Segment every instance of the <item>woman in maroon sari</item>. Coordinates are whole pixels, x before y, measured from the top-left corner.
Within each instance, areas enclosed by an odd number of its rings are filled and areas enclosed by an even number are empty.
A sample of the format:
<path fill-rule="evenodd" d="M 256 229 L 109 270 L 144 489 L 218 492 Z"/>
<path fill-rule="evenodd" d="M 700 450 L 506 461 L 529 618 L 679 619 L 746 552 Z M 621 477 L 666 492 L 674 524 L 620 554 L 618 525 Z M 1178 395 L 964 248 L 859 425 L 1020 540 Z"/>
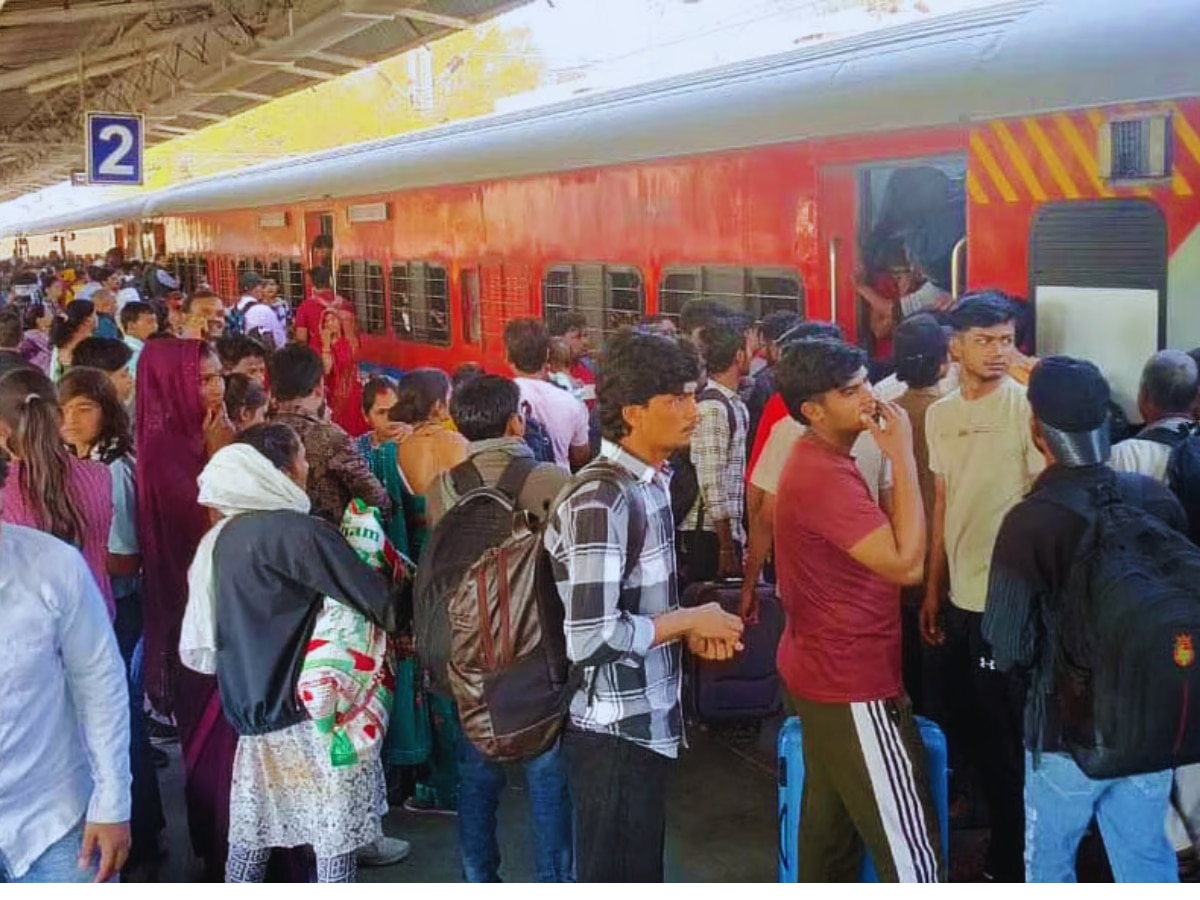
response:
<path fill-rule="evenodd" d="M 218 881 L 223 873 L 228 813 L 228 791 L 236 740 L 221 714 L 215 679 L 182 669 L 178 655 L 180 630 L 188 596 L 186 576 L 198 544 L 210 525 L 209 512 L 197 503 L 197 478 L 212 453 L 233 440 L 234 434 L 223 409 L 223 382 L 219 360 L 203 341 L 160 338 L 146 343 L 138 368 L 136 438 L 139 537 L 143 554 L 145 642 L 145 689 L 157 713 L 175 715 L 184 759 L 189 826 L 194 851 Z"/>
<path fill-rule="evenodd" d="M 224 386 L 219 359 L 205 342 L 169 338 L 147 341 L 138 369 L 136 433 L 139 534 L 143 552 L 146 692 L 159 713 L 175 713 L 185 770 L 185 795 L 193 853 L 204 862 L 207 881 L 223 882 L 229 820 L 229 801 L 237 736 L 223 715 L 215 677 L 192 672 L 180 664 L 178 651 L 181 625 L 188 598 L 187 573 L 199 543 L 211 524 L 210 512 L 198 504 L 198 477 L 211 455 L 234 440 L 235 433 L 224 409 Z M 287 852 L 280 880 L 307 880 L 307 862 L 302 851 Z"/>

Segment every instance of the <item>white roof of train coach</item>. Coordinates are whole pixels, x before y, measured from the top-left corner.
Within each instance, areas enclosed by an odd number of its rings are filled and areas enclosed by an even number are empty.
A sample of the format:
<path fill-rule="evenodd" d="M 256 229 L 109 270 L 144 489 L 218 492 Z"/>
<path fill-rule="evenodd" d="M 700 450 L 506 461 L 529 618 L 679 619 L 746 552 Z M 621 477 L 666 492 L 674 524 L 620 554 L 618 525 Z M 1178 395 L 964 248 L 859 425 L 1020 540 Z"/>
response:
<path fill-rule="evenodd" d="M 1200 4 L 1195 0 L 1019 0 L 713 70 L 560 103 L 539 110 L 493 115 L 409 134 L 263 164 L 82 211 L 28 223 L 20 232 L 40 234 L 142 218 L 231 209 L 259 208 L 330 197 L 357 197 L 428 186 L 467 183 L 846 134 L 931 126 L 1084 106 L 1200 96 L 1200 67 L 1194 63 L 1200 40 Z"/>

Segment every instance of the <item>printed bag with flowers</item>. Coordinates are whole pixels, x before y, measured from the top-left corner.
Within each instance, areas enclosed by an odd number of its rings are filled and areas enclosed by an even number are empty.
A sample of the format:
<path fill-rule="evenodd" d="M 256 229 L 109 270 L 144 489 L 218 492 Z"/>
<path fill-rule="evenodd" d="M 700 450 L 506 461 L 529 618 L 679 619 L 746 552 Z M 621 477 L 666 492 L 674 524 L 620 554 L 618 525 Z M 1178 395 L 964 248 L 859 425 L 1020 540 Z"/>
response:
<path fill-rule="evenodd" d="M 331 761 L 335 767 L 356 765 L 374 759 L 387 732 L 395 687 L 393 661 L 388 637 L 384 630 L 358 611 L 328 596 L 316 620 L 297 685 L 297 695 L 320 732 L 329 739 Z M 395 580 L 411 580 L 413 564 L 393 548 L 384 531 L 377 509 L 356 498 L 348 505 L 342 520 L 342 533 L 364 562 Z"/>

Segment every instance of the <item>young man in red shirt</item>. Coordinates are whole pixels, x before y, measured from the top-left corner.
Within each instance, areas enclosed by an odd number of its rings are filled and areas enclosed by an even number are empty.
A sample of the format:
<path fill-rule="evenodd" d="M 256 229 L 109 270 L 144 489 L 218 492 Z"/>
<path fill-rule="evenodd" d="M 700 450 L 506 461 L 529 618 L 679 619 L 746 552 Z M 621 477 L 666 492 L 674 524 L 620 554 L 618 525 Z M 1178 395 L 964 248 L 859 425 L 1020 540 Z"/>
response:
<path fill-rule="evenodd" d="M 776 554 L 780 593 L 788 622 L 777 656 L 779 671 L 796 703 L 803 727 L 805 778 L 798 855 L 800 881 L 857 881 L 865 844 L 883 881 L 942 881 L 944 867 L 937 822 L 926 780 L 923 745 L 902 683 L 900 586 L 921 582 L 925 549 L 925 524 L 908 416 L 895 404 L 877 402 L 870 391 L 864 351 L 833 339 L 807 339 L 790 346 L 776 369 L 776 381 L 789 414 L 809 428 L 795 447 L 781 477 L 776 515 Z M 870 430 L 894 470 L 893 509 L 888 515 L 874 501 L 849 451 L 863 430 Z"/>

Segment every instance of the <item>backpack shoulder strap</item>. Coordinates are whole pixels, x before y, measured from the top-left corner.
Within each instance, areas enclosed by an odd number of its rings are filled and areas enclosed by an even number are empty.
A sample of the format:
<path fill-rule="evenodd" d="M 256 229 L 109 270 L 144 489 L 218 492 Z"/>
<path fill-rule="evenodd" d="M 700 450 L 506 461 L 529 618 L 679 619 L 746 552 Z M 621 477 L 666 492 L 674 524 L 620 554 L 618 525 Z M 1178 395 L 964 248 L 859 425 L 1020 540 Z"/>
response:
<path fill-rule="evenodd" d="M 643 553 L 647 535 L 648 523 L 645 505 L 639 492 L 631 489 L 635 482 L 633 476 L 621 466 L 607 459 L 597 459 L 592 462 L 564 487 L 554 504 L 555 508 L 583 485 L 594 482 L 603 482 L 616 485 L 625 498 L 628 505 L 628 528 L 625 563 L 621 582 L 628 580 Z"/>
<path fill-rule="evenodd" d="M 449 474 L 456 496 L 460 499 L 470 492 L 483 486 L 482 478 L 472 459 L 469 458 L 450 470 Z"/>
<path fill-rule="evenodd" d="M 1136 435 L 1136 439 L 1149 441 L 1169 447 L 1173 450 L 1177 448 L 1196 432 L 1187 425 L 1175 427 L 1149 426 Z"/>
<path fill-rule="evenodd" d="M 496 486 L 502 493 L 511 498 L 515 507 L 522 489 L 527 479 L 539 463 L 531 456 L 517 456 L 508 462 Z"/>
<path fill-rule="evenodd" d="M 737 426 L 737 418 L 733 403 L 718 389 L 710 385 L 704 388 L 696 397 L 697 403 L 709 400 L 719 401 L 725 409 L 730 436 L 729 442 L 732 447 Z"/>

